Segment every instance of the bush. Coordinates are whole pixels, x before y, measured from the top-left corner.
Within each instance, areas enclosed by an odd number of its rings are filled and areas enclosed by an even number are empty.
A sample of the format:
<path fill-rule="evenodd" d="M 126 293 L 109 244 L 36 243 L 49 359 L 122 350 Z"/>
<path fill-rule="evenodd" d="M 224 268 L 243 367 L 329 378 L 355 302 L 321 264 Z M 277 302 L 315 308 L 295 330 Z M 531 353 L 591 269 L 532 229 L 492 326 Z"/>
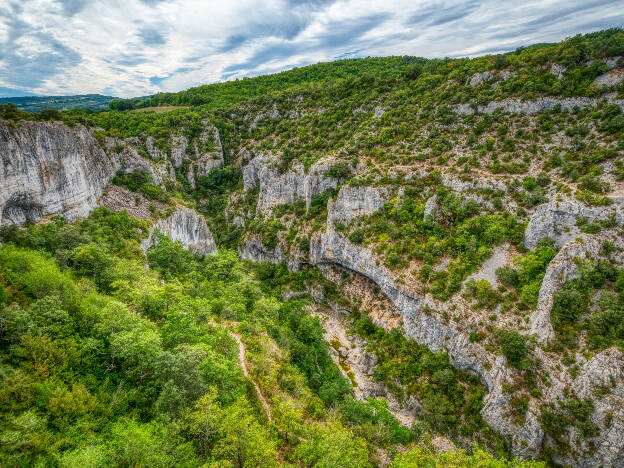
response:
<path fill-rule="evenodd" d="M 507 359 L 509 363 L 518 368 L 525 369 L 530 366 L 530 361 L 527 360 L 528 352 L 524 337 L 514 331 L 503 331 L 498 338 L 499 345 L 503 354 Z"/>
<path fill-rule="evenodd" d="M 349 240 L 354 243 L 356 244 L 360 244 L 363 242 L 364 238 L 364 234 L 363 230 L 359 229 L 355 229 L 349 236 Z"/>
<path fill-rule="evenodd" d="M 413 80 L 418 78 L 422 73 L 423 69 L 422 65 L 421 65 L 417 63 L 413 63 L 415 64 L 411 64 L 405 69 L 404 76 L 405 78 Z"/>
<path fill-rule="evenodd" d="M 576 322 L 579 318 L 581 313 L 584 308 L 585 301 L 582 294 L 573 287 L 567 287 L 554 294 L 551 314 L 551 321 L 556 328 L 566 324 L 570 324 Z"/>

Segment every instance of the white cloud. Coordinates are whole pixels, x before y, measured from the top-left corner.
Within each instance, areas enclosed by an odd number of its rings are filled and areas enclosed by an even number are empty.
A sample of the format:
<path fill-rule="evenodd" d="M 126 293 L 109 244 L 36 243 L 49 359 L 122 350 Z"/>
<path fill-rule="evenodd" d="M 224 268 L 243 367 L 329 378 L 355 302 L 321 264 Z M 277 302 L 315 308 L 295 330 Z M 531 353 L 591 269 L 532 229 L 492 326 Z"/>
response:
<path fill-rule="evenodd" d="M 237 1 L 209 0 L 9 0 L 0 10 L 0 71 L 0 86 L 30 90 L 41 94 L 104 93 L 127 97 L 181 89 L 200 84 L 269 72 L 349 55 L 416 55 L 430 57 L 473 55 L 538 42 L 557 41 L 574 34 L 624 24 L 624 12 L 619 1 L 553 0 L 514 2 L 460 0 L 428 1 L 388 0 L 243 0 Z"/>

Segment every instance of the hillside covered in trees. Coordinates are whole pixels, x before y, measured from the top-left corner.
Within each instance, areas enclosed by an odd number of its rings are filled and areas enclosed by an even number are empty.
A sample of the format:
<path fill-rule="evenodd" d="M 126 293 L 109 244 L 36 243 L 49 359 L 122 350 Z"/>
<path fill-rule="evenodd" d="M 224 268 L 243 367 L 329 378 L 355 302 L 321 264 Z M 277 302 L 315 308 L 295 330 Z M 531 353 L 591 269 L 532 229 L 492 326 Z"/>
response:
<path fill-rule="evenodd" d="M 140 100 L 114 100 L 107 111 L 23 112 L 11 105 L 0 105 L 5 141 L 26 135 L 14 148 L 26 147 L 41 134 L 58 139 L 74 155 L 89 147 L 110 178 L 96 194 L 98 207 L 85 218 L 69 220 L 44 211 L 21 192 L 6 193 L 3 220 L 25 218 L 24 226 L 0 226 L 0 374 L 0 458 L 5 466 L 299 466 L 303 467 L 619 466 L 624 448 L 618 435 L 624 428 L 624 333 L 621 324 L 624 313 L 624 31 L 614 29 L 473 59 L 369 58 L 319 64 L 277 74 L 199 87 Z M 204 256 L 188 248 L 189 233 L 180 234 L 170 222 L 181 208 L 200 214 L 219 250 Z"/>

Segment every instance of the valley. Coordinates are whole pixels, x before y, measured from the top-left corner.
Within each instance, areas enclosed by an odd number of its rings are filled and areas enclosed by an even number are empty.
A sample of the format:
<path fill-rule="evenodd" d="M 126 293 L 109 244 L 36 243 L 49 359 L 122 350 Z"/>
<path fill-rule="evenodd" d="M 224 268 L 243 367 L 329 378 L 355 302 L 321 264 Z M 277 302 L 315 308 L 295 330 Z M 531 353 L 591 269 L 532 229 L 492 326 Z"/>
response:
<path fill-rule="evenodd" d="M 390 466 L 398 468 L 422 466 L 624 466 L 624 155 L 624 31 L 611 29 L 506 53 L 473 58 L 422 59 L 408 56 L 344 60 L 243 80 L 113 103 L 108 110 L 25 113 L 10 105 L 0 105 L 0 375 L 0 456 L 8 466 Z"/>

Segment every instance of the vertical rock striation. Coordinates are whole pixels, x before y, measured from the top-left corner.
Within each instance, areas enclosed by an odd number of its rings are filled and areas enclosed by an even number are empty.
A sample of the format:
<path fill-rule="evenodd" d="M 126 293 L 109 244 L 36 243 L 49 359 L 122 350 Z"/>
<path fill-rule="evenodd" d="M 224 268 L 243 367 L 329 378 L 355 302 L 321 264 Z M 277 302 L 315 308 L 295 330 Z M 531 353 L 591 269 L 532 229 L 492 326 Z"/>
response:
<path fill-rule="evenodd" d="M 22 224 L 28 221 L 37 221 L 47 215 L 56 214 L 72 219 L 86 216 L 96 205 L 98 198 L 114 175 L 116 168 L 116 162 L 110 160 L 93 136 L 93 132 L 80 124 L 71 128 L 60 122 L 40 122 L 22 121 L 15 125 L 0 120 L 0 222 L 4 224 Z"/>
<path fill-rule="evenodd" d="M 204 218 L 193 210 L 186 208 L 180 208 L 167 218 L 159 220 L 152 228 L 148 238 L 140 244 L 144 252 L 158 243 L 159 239 L 155 232 L 158 231 L 162 234 L 168 237 L 173 241 L 180 241 L 185 248 L 199 255 L 208 255 L 216 252 L 216 244 Z"/>

